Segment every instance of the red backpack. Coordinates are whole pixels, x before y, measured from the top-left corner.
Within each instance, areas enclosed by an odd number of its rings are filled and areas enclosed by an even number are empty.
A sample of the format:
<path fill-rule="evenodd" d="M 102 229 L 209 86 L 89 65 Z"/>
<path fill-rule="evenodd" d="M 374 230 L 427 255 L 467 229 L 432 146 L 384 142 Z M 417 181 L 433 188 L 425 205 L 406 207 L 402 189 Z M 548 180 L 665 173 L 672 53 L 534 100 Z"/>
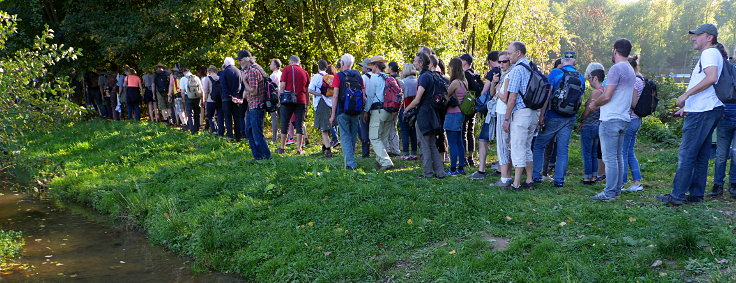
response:
<path fill-rule="evenodd" d="M 402 103 L 403 95 L 403 90 L 399 85 L 397 80 L 393 77 L 388 75 L 381 75 L 385 80 L 384 96 L 383 107 L 384 110 L 393 113 L 398 112 L 401 107 Z"/>

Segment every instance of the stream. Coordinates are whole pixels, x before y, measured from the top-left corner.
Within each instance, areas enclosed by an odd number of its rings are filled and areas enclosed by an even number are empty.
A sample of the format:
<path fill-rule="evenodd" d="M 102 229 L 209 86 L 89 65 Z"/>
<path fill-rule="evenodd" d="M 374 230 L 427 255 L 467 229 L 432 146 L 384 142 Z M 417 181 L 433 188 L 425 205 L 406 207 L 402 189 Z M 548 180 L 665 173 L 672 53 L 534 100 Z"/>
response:
<path fill-rule="evenodd" d="M 243 280 L 236 277 L 214 272 L 195 273 L 187 260 L 150 243 L 143 233 L 119 228 L 104 217 L 96 214 L 87 209 L 72 205 L 61 204 L 50 199 L 0 187 L 0 229 L 21 231 L 25 240 L 23 252 L 16 262 L 27 267 L 0 274 L 0 281 L 49 281 L 102 282 L 242 282 Z"/>

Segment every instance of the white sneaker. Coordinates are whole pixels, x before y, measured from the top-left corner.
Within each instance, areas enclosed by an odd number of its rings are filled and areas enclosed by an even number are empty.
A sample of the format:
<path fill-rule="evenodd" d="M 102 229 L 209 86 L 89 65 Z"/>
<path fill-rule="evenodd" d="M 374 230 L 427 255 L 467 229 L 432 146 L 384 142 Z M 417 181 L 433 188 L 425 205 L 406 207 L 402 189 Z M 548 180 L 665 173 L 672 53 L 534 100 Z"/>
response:
<path fill-rule="evenodd" d="M 639 192 L 644 190 L 643 186 L 641 185 L 637 185 L 633 184 L 627 188 L 623 189 L 626 191 L 633 192 Z"/>

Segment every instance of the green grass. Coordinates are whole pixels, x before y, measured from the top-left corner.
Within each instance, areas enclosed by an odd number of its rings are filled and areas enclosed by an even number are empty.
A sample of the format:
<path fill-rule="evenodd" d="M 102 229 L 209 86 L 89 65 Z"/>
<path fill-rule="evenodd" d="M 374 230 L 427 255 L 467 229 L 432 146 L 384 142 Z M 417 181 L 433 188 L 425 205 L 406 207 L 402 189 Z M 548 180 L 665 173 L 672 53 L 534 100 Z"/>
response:
<path fill-rule="evenodd" d="M 676 163 L 676 148 L 640 143 L 638 150 L 647 189 L 641 193 L 624 193 L 621 199 L 611 202 L 594 202 L 587 198 L 603 188 L 579 185 L 582 169 L 577 136 L 570 149 L 570 165 L 566 188 L 553 188 L 548 182 L 532 191 L 510 192 L 488 186 L 497 180 L 471 181 L 466 178 L 417 179 L 421 169 L 416 162 L 396 161 L 396 170 L 383 173 L 375 171 L 373 159 L 360 160 L 358 171 L 345 171 L 341 154 L 331 160 L 319 157 L 319 146 L 308 147 L 309 156 L 276 156 L 274 160 L 252 165 L 248 146 L 228 143 L 207 133 L 193 136 L 157 124 L 93 121 L 43 134 L 28 135 L 22 161 L 31 172 L 48 180 L 50 191 L 59 199 L 84 203 L 103 213 L 128 220 L 144 228 L 151 240 L 180 254 L 194 258 L 198 267 L 233 273 L 260 281 L 401 281 L 607 282 L 698 280 L 736 280 L 733 266 L 735 250 L 733 204 L 726 199 L 678 208 L 665 207 L 654 201 L 654 194 L 669 192 Z M 494 248 L 494 244 L 509 240 L 508 249 Z M 649 268 L 656 259 L 665 262 L 661 267 Z M 720 259 L 731 259 L 729 264 L 717 264 Z"/>

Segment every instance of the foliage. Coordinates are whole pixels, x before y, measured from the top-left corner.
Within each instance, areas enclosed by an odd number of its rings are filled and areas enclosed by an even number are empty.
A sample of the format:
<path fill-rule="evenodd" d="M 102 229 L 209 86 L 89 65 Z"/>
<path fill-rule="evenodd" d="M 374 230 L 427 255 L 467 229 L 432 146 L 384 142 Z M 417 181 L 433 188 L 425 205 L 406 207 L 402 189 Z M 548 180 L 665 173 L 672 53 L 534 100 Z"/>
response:
<path fill-rule="evenodd" d="M 9 230 L 11 231 L 0 230 L 0 270 L 2 269 L 2 265 L 10 261 L 21 253 L 24 244 L 24 240 L 21 232 L 15 231 Z"/>
<path fill-rule="evenodd" d="M 17 154 L 19 147 L 17 138 L 30 131 L 39 131 L 51 129 L 54 125 L 77 121 L 85 110 L 67 100 L 67 95 L 71 92 L 66 81 L 55 77 L 48 72 L 48 67 L 63 61 L 76 59 L 77 54 L 73 48 L 68 48 L 63 45 L 51 44 L 47 42 L 53 38 L 53 31 L 47 30 L 40 35 L 35 37 L 31 48 L 17 50 L 13 53 L 0 56 L 0 117 L 0 159 L 6 161 L 7 155 Z M 4 48 L 7 41 L 16 31 L 16 18 L 0 11 L 0 49 Z"/>
<path fill-rule="evenodd" d="M 248 49 L 261 59 L 279 58 L 283 61 L 291 55 L 299 55 L 307 66 L 323 59 L 333 62 L 343 53 L 351 53 L 359 59 L 379 54 L 400 62 L 410 62 L 419 46 L 426 45 L 435 48 L 444 60 L 449 61 L 450 57 L 469 52 L 481 57 L 491 49 L 505 49 L 511 40 L 521 40 L 527 43 L 532 54 L 541 61 L 546 61 L 565 32 L 561 18 L 551 13 L 548 0 L 491 0 L 473 1 L 427 0 L 392 1 L 378 0 L 363 1 L 277 0 L 170 0 L 156 1 L 80 0 L 51 1 L 31 0 L 32 6 L 21 0 L 5 0 L 0 7 L 20 14 L 26 30 L 33 31 L 46 24 L 60 32 L 59 41 L 83 50 L 86 56 L 72 65 L 80 70 L 126 64 L 145 70 L 160 62 L 170 64 L 181 61 L 185 66 L 219 65 L 225 56 L 233 56 L 239 49 Z M 512 12 L 519 5 L 524 6 L 528 13 Z M 22 8 L 29 6 L 43 8 Z"/>
<path fill-rule="evenodd" d="M 94 120 L 56 129 L 52 134 L 38 133 L 26 136 L 23 160 L 42 176 L 56 173 L 49 183 L 50 193 L 61 199 L 86 203 L 103 213 L 125 218 L 143 227 L 152 240 L 180 254 L 194 258 L 199 266 L 236 274 L 258 281 L 481 281 L 485 282 L 604 281 L 675 281 L 683 279 L 682 267 L 692 258 L 714 263 L 735 253 L 730 201 L 711 201 L 677 210 L 659 205 L 652 196 L 669 191 L 676 164 L 676 148 L 643 142 L 636 145 L 647 190 L 641 193 L 624 193 L 621 199 L 603 204 L 587 198 L 602 189 L 602 183 L 591 187 L 580 184 L 582 164 L 576 135 L 570 147 L 570 164 L 565 188 L 554 188 L 547 182 L 531 191 L 511 192 L 488 186 L 497 180 L 494 176 L 482 181 L 469 181 L 464 177 L 418 180 L 420 165 L 412 161 L 396 161 L 396 169 L 384 173 L 373 169 L 373 159 L 360 159 L 358 171 L 345 171 L 342 158 L 322 159 L 318 144 L 306 148 L 310 155 L 296 156 L 293 150 L 271 161 L 248 163 L 251 158 L 246 144 L 233 144 L 205 133 L 194 136 L 156 124 Z M 695 266 L 703 275 L 716 272 L 720 265 Z M 648 266 L 657 259 L 673 263 L 653 270 Z M 685 229 L 697 232 L 697 242 Z"/>

